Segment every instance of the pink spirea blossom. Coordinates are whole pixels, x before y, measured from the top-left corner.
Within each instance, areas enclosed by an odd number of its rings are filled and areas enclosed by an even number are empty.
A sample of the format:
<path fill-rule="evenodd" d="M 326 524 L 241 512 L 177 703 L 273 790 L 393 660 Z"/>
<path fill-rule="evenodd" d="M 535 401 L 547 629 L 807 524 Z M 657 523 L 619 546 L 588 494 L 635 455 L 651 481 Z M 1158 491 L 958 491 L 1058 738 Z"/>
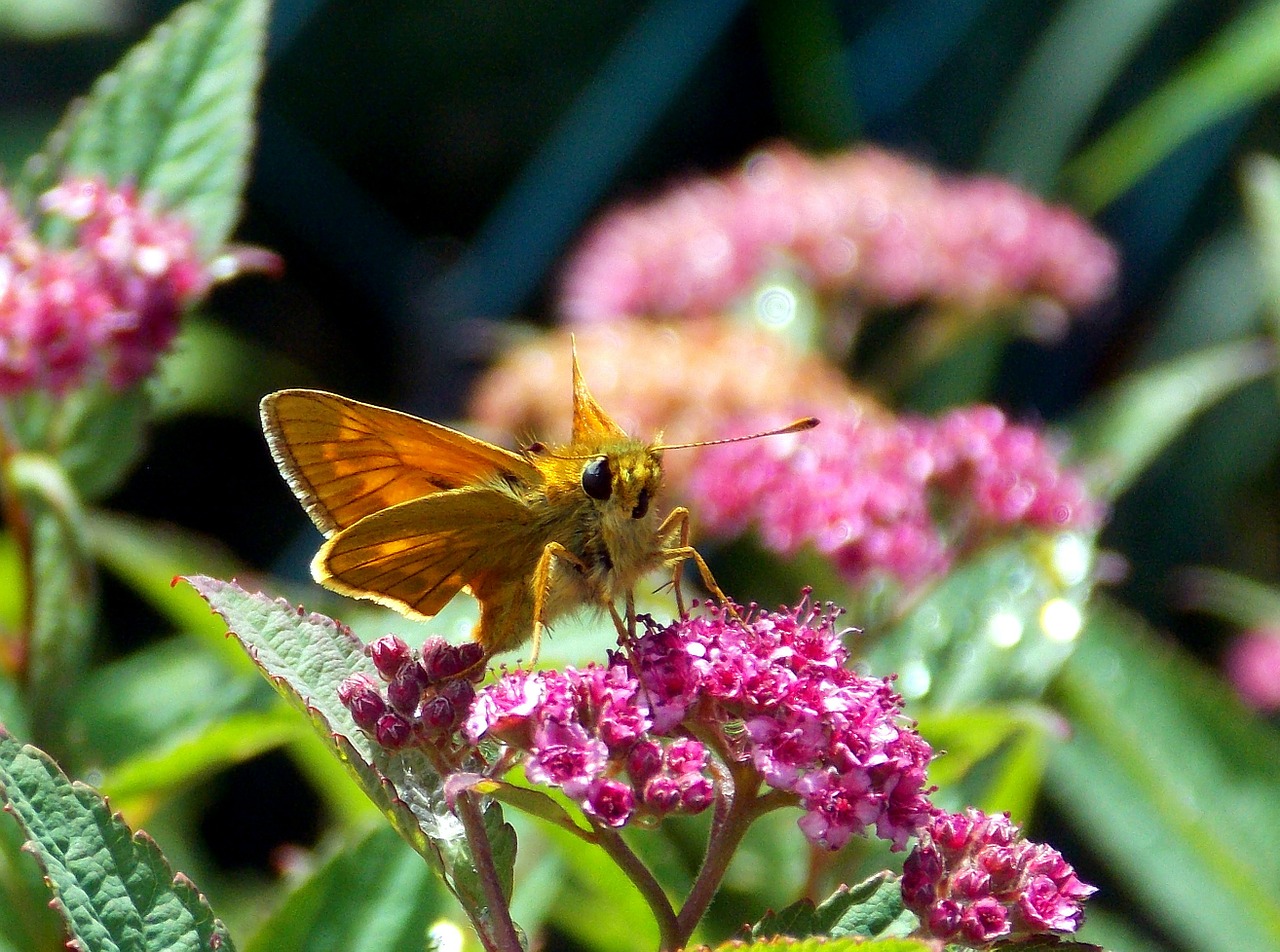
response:
<path fill-rule="evenodd" d="M 42 196 L 39 206 L 48 218 L 68 223 L 71 233 L 66 248 L 44 245 L 13 207 L 7 195 L 0 193 L 0 395 L 40 389 L 59 394 L 90 380 L 103 379 L 112 387 L 123 388 L 146 376 L 175 335 L 182 311 L 206 292 L 214 278 L 198 257 L 192 229 L 178 218 L 160 215 L 130 187 L 114 189 L 97 179 L 66 180 Z"/>
<path fill-rule="evenodd" d="M 886 679 L 864 677 L 847 668 L 848 655 L 835 624 L 839 612 L 802 605 L 795 610 L 775 613 L 752 611 L 736 617 L 715 606 L 705 615 L 684 617 L 663 628 L 651 622 L 633 651 L 656 731 L 715 729 L 723 735 L 726 746 L 752 765 L 772 788 L 795 793 L 805 811 L 799 825 L 811 842 L 835 850 L 869 826 L 899 850 L 929 813 L 925 773 L 933 751 L 901 715 L 901 700 Z"/>
<path fill-rule="evenodd" d="M 830 557 L 845 576 L 856 582 L 880 571 L 912 585 L 944 572 L 958 550 L 981 539 L 985 532 L 1017 526 L 1051 529 L 1092 528 L 1101 520 L 1102 508 L 1088 496 L 1081 476 L 1062 467 L 1045 436 L 1032 427 L 1011 423 L 998 408 L 978 406 L 954 410 L 937 419 L 911 416 L 889 418 L 856 412 L 824 419 L 818 429 L 794 436 L 710 448 L 701 454 L 686 491 L 701 532 L 728 537 L 753 526 L 765 547 L 789 556 L 807 545 Z M 782 422 L 781 415 L 744 422 L 745 431 Z"/>
<path fill-rule="evenodd" d="M 1095 304 L 1110 290 L 1117 272 L 1117 257 L 1111 246 L 1070 209 L 1051 206 L 998 178 L 948 178 L 915 161 L 870 147 L 824 158 L 813 158 L 783 143 L 763 149 L 734 173 L 680 183 L 651 201 L 623 206 L 607 213 L 590 229 L 565 270 L 561 307 L 569 322 L 582 323 L 638 315 L 702 315 L 724 310 L 781 260 L 792 263 L 817 289 L 853 292 L 870 306 L 898 306 L 926 300 L 979 311 L 1031 298 L 1069 311 Z"/>
<path fill-rule="evenodd" d="M 1223 659 L 1223 668 L 1227 677 L 1245 703 L 1263 712 L 1280 712 L 1280 627 L 1257 627 L 1236 637 L 1229 646 Z"/>
<path fill-rule="evenodd" d="M 638 812 L 659 816 L 676 811 L 697 813 L 709 806 L 713 787 L 707 774 L 708 754 L 700 742 L 686 738 L 659 738 L 651 732 L 652 722 L 638 683 L 625 660 L 615 655 L 607 666 L 592 664 L 580 669 L 508 672 L 479 693 L 463 726 L 464 737 L 473 745 L 488 737 L 524 754 L 525 775 L 534 783 L 559 787 L 600 824 L 614 828 L 626 823 Z"/>
<path fill-rule="evenodd" d="M 750 766 L 773 789 L 792 793 L 805 812 L 799 825 L 812 842 L 834 850 L 871 825 L 898 850 L 931 813 L 925 783 L 931 748 L 901 716 L 901 701 L 888 680 L 864 677 L 852 671 L 835 622 L 838 612 L 805 606 L 792 611 L 731 613 L 719 606 L 661 627 L 650 619 L 627 655 L 615 653 L 607 666 L 590 665 L 581 670 L 506 673 L 478 695 L 462 728 L 467 741 L 497 740 L 523 755 L 528 780 L 561 788 L 601 824 L 618 827 L 638 814 L 699 813 L 716 798 L 707 747 L 690 735 L 718 738 L 717 749 L 736 762 Z"/>
<path fill-rule="evenodd" d="M 1047 933 L 1075 933 L 1084 920 L 1083 902 L 1097 890 L 1079 880 L 1074 870 L 1057 851 L 1046 845 L 1027 841 L 1005 813 L 990 816 L 975 808 L 953 815 L 938 810 L 920 832 L 917 845 L 905 861 L 901 885 L 904 904 L 918 916 L 925 932 L 943 940 L 960 939 L 967 945 L 984 946 L 1000 940 L 1023 939 Z"/>

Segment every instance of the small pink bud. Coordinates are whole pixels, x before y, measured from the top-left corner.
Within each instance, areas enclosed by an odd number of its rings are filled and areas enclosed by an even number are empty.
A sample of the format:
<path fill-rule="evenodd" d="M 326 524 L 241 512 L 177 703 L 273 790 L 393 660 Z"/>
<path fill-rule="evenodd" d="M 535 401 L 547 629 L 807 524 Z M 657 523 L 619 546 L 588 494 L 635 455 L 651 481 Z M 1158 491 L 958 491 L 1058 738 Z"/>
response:
<path fill-rule="evenodd" d="M 418 662 L 409 662 L 402 665 L 387 687 L 388 700 L 392 707 L 403 714 L 410 715 L 416 709 L 427 681 L 426 673 Z"/>
<path fill-rule="evenodd" d="M 419 714 L 423 726 L 432 733 L 445 733 L 452 727 L 456 719 L 456 713 L 454 705 L 445 697 L 440 694 L 424 702 Z"/>
<path fill-rule="evenodd" d="M 377 720 L 375 728 L 375 738 L 378 744 L 385 748 L 394 750 L 404 746 L 411 736 L 411 728 L 408 721 L 397 713 L 389 711 Z"/>
<path fill-rule="evenodd" d="M 388 634 L 377 639 L 368 645 L 366 651 L 377 669 L 384 679 L 389 681 L 393 679 L 404 665 L 411 660 L 411 651 L 406 642 L 394 635 Z"/>
<path fill-rule="evenodd" d="M 351 713 L 353 719 L 358 726 L 367 730 L 372 729 L 388 709 L 385 700 L 372 684 L 367 682 L 349 691 L 348 700 L 344 702 Z"/>

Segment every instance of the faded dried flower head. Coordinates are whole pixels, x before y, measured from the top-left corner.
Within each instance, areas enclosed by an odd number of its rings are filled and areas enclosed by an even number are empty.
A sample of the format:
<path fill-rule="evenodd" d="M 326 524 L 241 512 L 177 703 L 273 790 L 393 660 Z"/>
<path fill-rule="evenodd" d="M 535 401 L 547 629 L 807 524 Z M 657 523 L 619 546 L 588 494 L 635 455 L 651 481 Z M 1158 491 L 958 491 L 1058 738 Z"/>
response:
<path fill-rule="evenodd" d="M 882 413 L 870 399 L 858 393 L 839 370 L 817 355 L 800 353 L 779 336 L 730 321 L 706 321 L 673 326 L 634 322 L 587 327 L 575 331 L 576 350 L 593 394 L 628 432 L 644 437 L 661 432 L 663 442 L 678 443 L 732 436 L 751 431 L 737 429 L 738 421 L 773 410 L 803 408 L 803 415 L 853 412 Z M 572 350 L 567 330 L 546 334 L 508 350 L 477 384 L 468 407 L 471 418 L 495 431 L 557 439 L 571 429 L 571 405 L 567 391 L 547 381 L 569 381 Z M 664 467 L 669 485 L 681 487 L 698 454 L 682 451 L 665 454 Z"/>

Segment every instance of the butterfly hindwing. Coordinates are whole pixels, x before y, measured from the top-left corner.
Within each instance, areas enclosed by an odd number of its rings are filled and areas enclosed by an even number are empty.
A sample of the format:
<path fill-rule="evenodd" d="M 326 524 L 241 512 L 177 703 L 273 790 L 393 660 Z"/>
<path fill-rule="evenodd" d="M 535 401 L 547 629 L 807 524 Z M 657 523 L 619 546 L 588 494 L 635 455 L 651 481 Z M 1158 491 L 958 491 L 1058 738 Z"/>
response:
<path fill-rule="evenodd" d="M 328 588 L 351 596 L 371 599 L 411 615 L 430 617 L 439 612 L 457 592 L 475 580 L 490 577 L 496 571 L 504 578 L 529 579 L 544 546 L 535 532 L 530 540 L 531 510 L 517 498 L 489 488 L 470 488 L 443 492 L 406 502 L 370 515 L 327 539 L 313 563 L 313 576 Z"/>

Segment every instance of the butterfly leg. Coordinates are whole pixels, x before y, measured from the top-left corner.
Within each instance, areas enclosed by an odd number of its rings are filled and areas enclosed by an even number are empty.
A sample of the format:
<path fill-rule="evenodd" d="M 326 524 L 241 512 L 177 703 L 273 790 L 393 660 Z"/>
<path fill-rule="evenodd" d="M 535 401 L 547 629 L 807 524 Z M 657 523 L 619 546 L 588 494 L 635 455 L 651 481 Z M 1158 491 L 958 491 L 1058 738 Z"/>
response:
<path fill-rule="evenodd" d="M 685 507 L 677 507 L 670 512 L 658 529 L 659 537 L 664 540 L 662 554 L 665 559 L 674 563 L 673 576 L 673 587 L 676 595 L 678 611 L 681 616 L 686 614 L 681 585 L 681 562 L 692 559 L 696 566 L 703 584 L 710 594 L 723 604 L 728 605 L 729 600 L 719 586 L 702 556 L 690 543 L 690 513 Z M 678 543 L 674 546 L 670 545 L 673 535 Z"/>
<path fill-rule="evenodd" d="M 537 662 L 543 630 L 547 627 L 547 617 L 551 584 L 551 567 L 554 560 L 558 559 L 584 573 L 590 568 L 586 563 L 559 542 L 550 542 L 544 548 L 536 567 L 533 579 L 534 604 L 533 609 L 532 650 L 529 662 L 530 666 Z"/>

